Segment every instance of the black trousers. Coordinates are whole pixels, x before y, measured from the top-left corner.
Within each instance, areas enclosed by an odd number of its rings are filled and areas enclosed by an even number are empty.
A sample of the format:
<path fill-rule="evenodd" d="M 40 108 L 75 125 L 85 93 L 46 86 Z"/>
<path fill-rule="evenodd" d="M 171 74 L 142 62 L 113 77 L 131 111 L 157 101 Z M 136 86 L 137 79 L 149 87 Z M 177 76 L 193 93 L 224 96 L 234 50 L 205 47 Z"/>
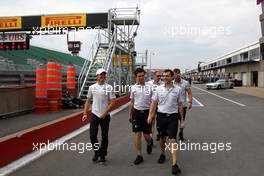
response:
<path fill-rule="evenodd" d="M 110 120 L 110 115 L 108 115 L 103 119 L 98 117 L 94 114 L 92 112 L 92 116 L 90 124 L 90 139 L 94 150 L 96 155 L 101 156 L 105 156 L 107 155 L 108 141 L 108 136 Z M 98 149 L 98 137 L 97 139 L 98 132 L 98 128 L 100 124 L 101 130 L 101 135 L 102 139 L 101 144 L 99 150 Z"/>

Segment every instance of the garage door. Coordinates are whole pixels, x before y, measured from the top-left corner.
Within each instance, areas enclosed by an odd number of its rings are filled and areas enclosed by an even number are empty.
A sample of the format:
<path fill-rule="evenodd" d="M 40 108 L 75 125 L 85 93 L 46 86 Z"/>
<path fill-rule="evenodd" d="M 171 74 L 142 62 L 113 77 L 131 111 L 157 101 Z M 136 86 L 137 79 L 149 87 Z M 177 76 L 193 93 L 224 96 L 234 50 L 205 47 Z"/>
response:
<path fill-rule="evenodd" d="M 242 82 L 243 86 L 247 86 L 247 73 L 242 73 Z"/>

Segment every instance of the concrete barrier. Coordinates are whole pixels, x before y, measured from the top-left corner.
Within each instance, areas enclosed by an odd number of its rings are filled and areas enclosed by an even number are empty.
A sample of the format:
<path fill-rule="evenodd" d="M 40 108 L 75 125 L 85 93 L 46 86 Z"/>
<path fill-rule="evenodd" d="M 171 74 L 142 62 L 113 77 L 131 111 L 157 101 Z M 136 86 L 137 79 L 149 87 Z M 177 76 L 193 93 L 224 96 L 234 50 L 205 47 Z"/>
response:
<path fill-rule="evenodd" d="M 13 114 L 24 112 L 24 111 L 28 111 L 34 109 L 34 105 L 35 99 L 34 101 L 35 93 L 35 86 L 10 86 L 6 87 L 1 87 L 0 90 L 0 95 L 1 99 L 0 104 L 0 117 L 10 116 Z"/>

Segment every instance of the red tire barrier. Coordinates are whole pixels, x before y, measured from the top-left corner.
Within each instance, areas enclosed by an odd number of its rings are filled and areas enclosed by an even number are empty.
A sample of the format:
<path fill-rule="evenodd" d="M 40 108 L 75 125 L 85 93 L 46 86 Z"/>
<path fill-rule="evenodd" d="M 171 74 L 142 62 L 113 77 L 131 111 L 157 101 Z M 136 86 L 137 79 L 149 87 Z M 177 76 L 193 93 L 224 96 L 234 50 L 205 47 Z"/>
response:
<path fill-rule="evenodd" d="M 61 105 L 59 104 L 59 100 L 61 100 L 61 67 L 57 62 L 53 61 L 49 61 L 47 65 L 47 86 L 48 98 L 49 112 L 57 112 L 61 110 Z"/>
<path fill-rule="evenodd" d="M 36 77 L 35 100 L 35 113 L 38 114 L 43 114 L 48 113 L 48 100 L 47 93 L 46 76 L 46 66 L 43 64 L 41 64 L 37 66 L 36 73 Z"/>
<path fill-rule="evenodd" d="M 76 75 L 75 71 L 76 72 L 75 68 L 73 64 L 69 64 L 67 67 L 67 76 L 66 89 L 69 93 L 75 97 L 76 95 L 76 82 L 75 73 Z"/>

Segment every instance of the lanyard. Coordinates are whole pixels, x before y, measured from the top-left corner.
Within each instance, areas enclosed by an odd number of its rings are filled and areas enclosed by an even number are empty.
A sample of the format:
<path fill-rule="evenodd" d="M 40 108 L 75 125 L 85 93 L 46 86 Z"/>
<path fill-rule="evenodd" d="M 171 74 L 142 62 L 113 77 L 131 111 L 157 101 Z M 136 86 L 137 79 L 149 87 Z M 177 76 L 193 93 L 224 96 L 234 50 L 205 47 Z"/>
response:
<path fill-rule="evenodd" d="M 168 92 L 163 100 L 160 104 L 162 105 L 165 104 L 166 100 L 167 100 L 169 95 L 174 88 L 173 86 Z M 166 89 L 166 88 L 165 87 L 165 89 Z"/>

